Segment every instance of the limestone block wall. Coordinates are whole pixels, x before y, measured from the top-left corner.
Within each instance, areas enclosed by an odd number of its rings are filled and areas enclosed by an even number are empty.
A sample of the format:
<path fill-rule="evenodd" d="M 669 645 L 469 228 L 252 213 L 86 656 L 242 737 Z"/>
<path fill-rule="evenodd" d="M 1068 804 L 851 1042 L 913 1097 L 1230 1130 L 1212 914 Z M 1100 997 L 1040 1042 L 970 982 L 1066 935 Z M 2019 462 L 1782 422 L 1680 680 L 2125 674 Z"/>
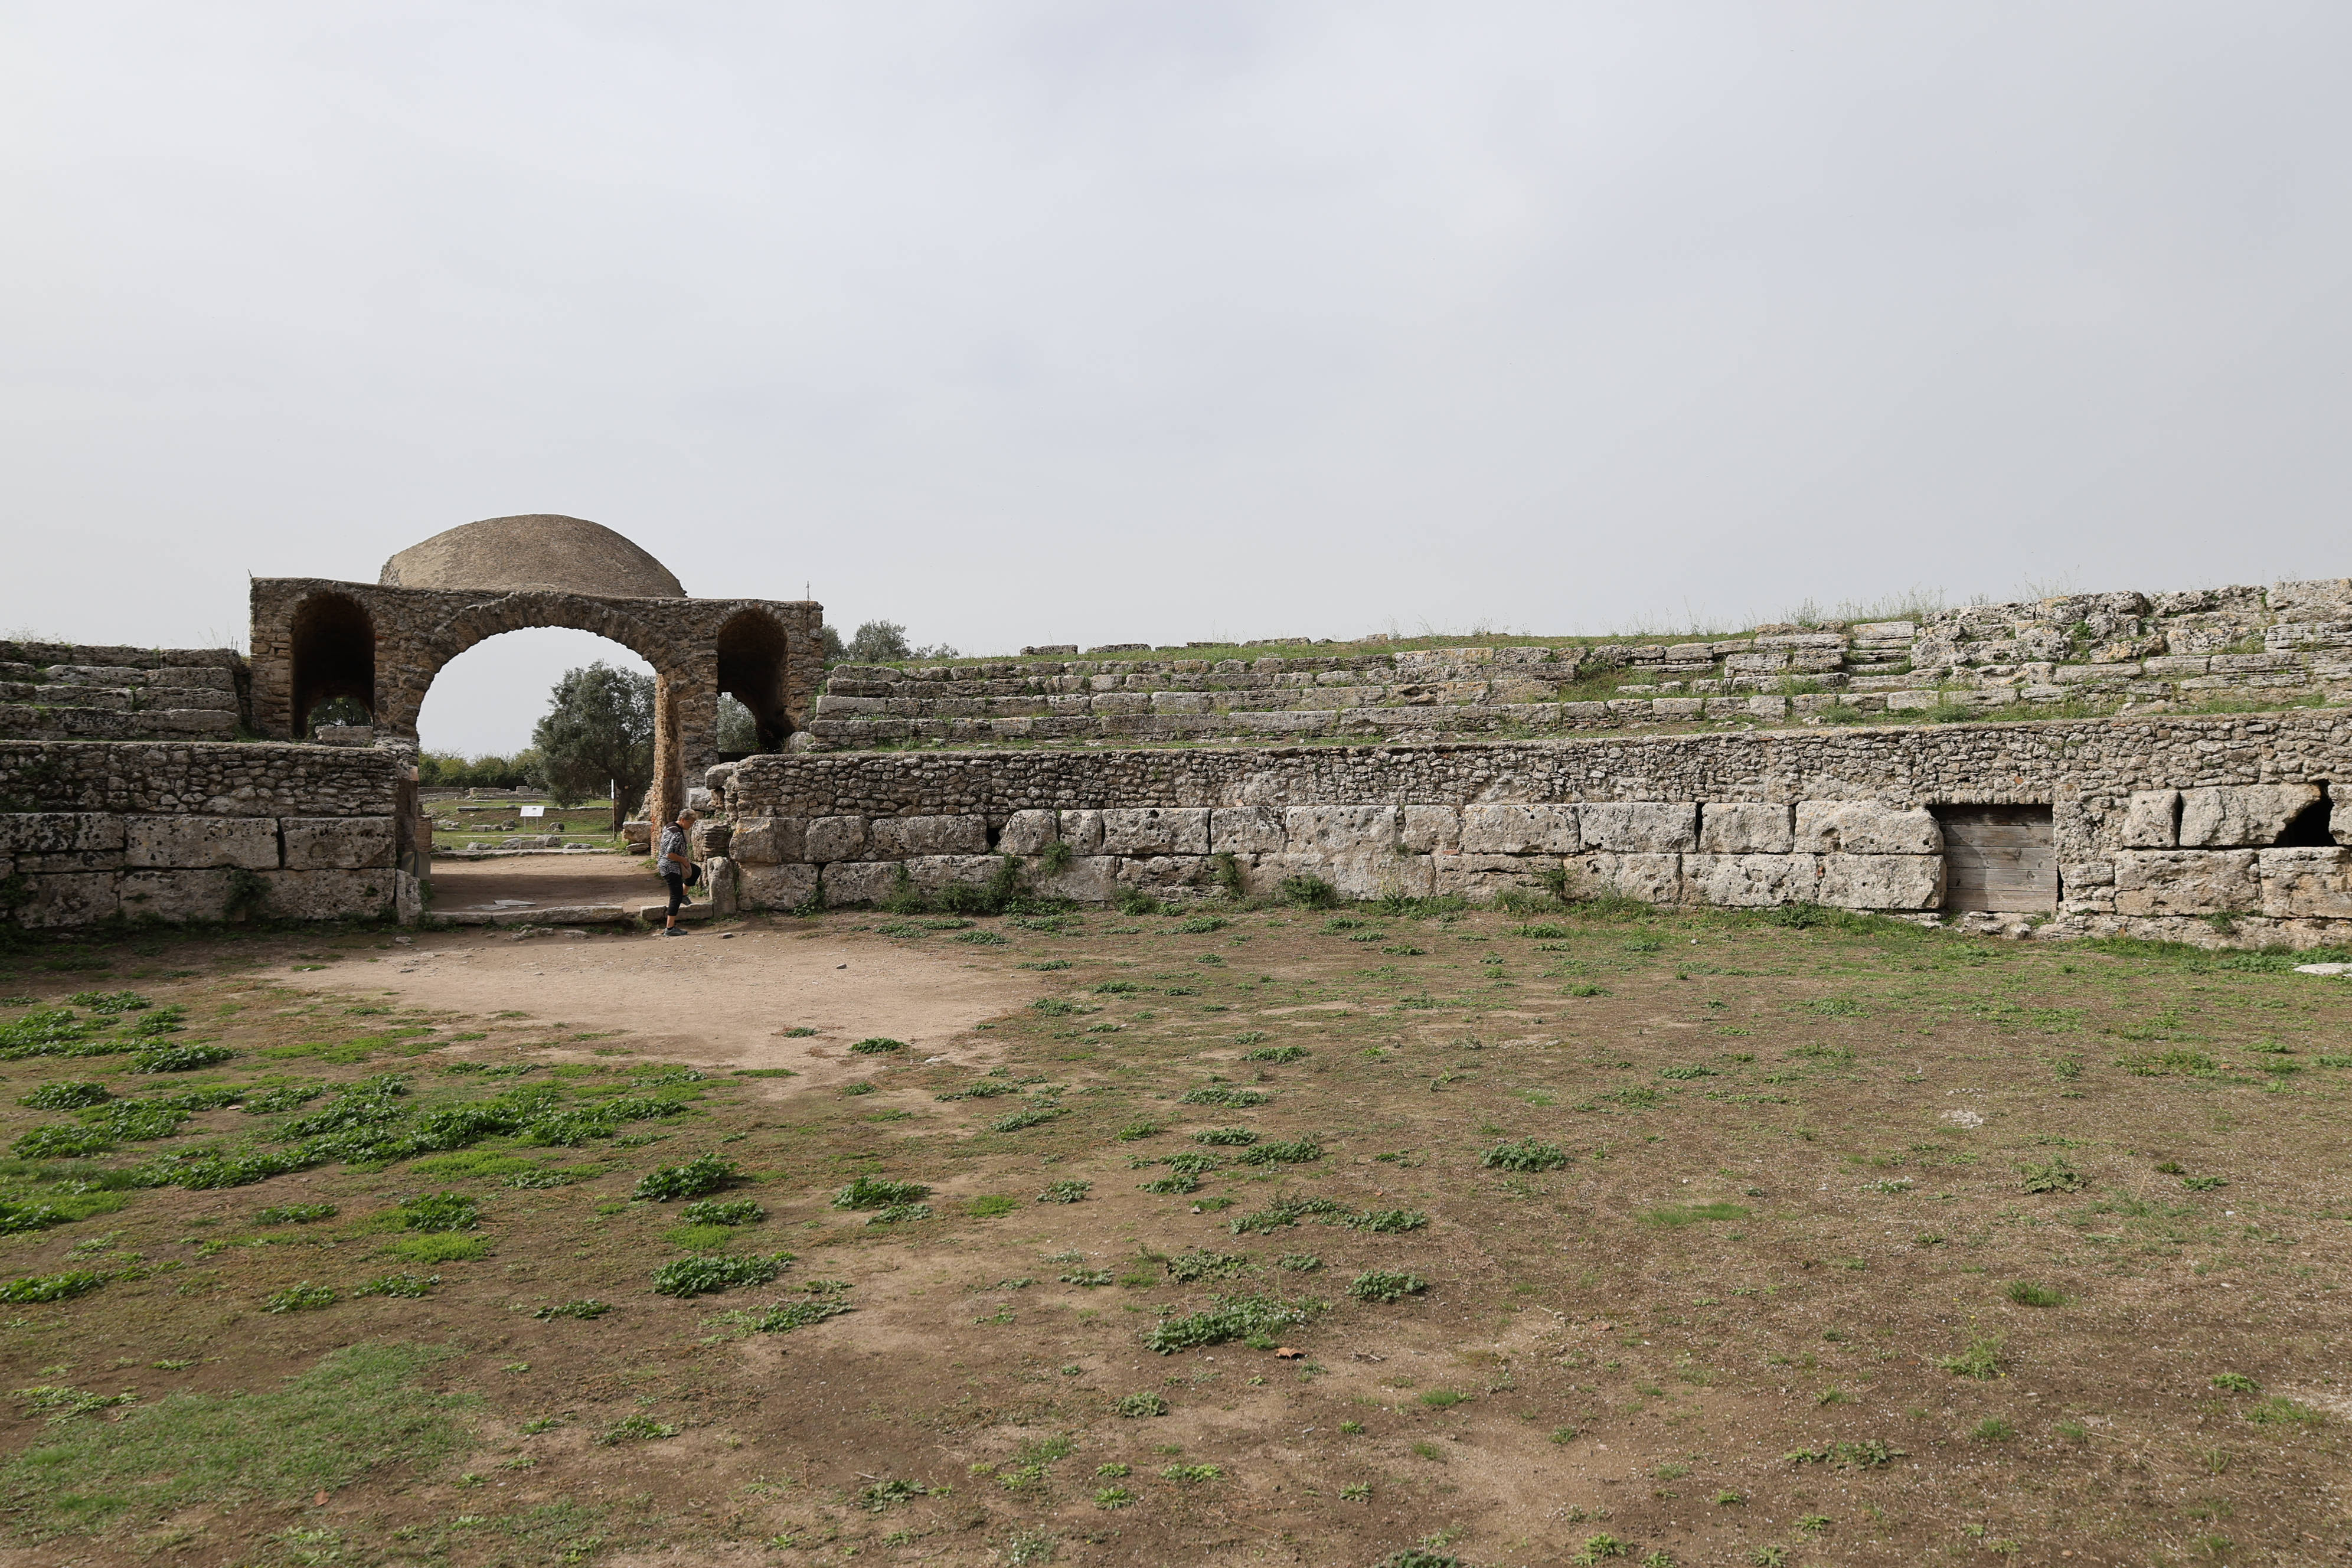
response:
<path fill-rule="evenodd" d="M 2056 892 L 2046 909 L 2054 930 L 2216 939 L 2216 916 L 2249 941 L 2343 941 L 2352 921 L 2352 812 L 2334 817 L 2332 785 L 2352 778 L 2352 714 L 2314 710 L 2269 714 L 1376 747 L 848 753 L 761 756 L 710 771 L 709 785 L 735 825 L 730 847 L 751 907 L 880 900 L 905 872 L 920 887 L 985 879 L 1003 854 L 1021 858 L 1040 890 L 1098 902 L 1127 888 L 1175 895 L 1209 889 L 1227 855 L 1253 891 L 1307 872 L 1351 894 L 1490 894 L 1559 873 L 1581 887 L 1659 901 L 1751 907 L 1799 901 L 1916 913 L 1945 907 L 1953 863 L 1946 826 L 1956 808 L 2045 805 Z M 1067 846 L 1065 869 L 1047 870 L 1055 842 Z"/>
<path fill-rule="evenodd" d="M 235 739 L 248 683 L 244 659 L 232 649 L 163 649 L 0 641 L 0 738 L 38 740 Z"/>
<path fill-rule="evenodd" d="M 421 895 L 416 878 L 400 868 L 400 806 L 408 772 L 399 757 L 373 750 L 284 744 L 47 742 L 0 742 L 0 913 L 21 925 L 72 927 L 119 918 L 168 921 L 224 919 L 238 912 L 289 919 L 416 917 Z"/>
<path fill-rule="evenodd" d="M 830 671 L 807 732 L 817 745 L 856 747 L 917 738 L 959 743 L 1385 738 L 1419 742 L 1454 735 L 1564 732 L 1728 722 L 1772 724 L 1965 707 L 1988 710 L 2086 703 L 2154 712 L 2221 698 L 2267 703 L 2288 698 L 2352 701 L 2352 578 L 2157 595 L 2105 594 L 1945 610 L 1906 620 L 1761 628 L 1747 637 L 1676 642 L 1485 647 L 1249 658 L 1036 658 L 912 668 L 838 666 Z"/>

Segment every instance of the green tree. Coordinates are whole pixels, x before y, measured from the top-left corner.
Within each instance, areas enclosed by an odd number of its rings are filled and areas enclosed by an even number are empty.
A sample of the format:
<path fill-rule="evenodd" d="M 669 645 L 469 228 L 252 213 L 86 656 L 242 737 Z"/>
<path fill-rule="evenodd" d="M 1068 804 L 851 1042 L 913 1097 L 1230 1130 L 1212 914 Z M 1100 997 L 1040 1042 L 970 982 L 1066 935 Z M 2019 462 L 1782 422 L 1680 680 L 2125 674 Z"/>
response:
<path fill-rule="evenodd" d="M 853 636 L 845 642 L 838 630 L 827 624 L 821 628 L 825 664 L 876 664 L 929 658 L 955 658 L 958 651 L 945 643 L 926 647 L 909 644 L 903 624 L 877 620 L 861 624 Z"/>
<path fill-rule="evenodd" d="M 599 660 L 585 668 L 567 671 L 552 689 L 550 710 L 534 729 L 533 739 L 549 792 L 559 804 L 568 806 L 602 795 L 616 784 L 615 816 L 644 795 L 652 776 L 655 693 L 654 677 L 615 668 Z"/>

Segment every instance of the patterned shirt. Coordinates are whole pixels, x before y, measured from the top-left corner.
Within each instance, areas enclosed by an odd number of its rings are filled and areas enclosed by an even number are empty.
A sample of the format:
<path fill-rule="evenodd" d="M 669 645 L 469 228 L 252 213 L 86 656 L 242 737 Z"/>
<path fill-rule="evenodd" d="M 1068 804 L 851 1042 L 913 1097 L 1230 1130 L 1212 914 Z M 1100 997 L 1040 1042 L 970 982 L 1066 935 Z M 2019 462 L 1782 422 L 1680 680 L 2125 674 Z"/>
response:
<path fill-rule="evenodd" d="M 673 823 L 664 828 L 656 853 L 656 871 L 663 876 L 683 876 L 691 855 L 688 833 L 681 827 Z M 679 858 L 675 863 L 669 858 L 673 854 Z"/>

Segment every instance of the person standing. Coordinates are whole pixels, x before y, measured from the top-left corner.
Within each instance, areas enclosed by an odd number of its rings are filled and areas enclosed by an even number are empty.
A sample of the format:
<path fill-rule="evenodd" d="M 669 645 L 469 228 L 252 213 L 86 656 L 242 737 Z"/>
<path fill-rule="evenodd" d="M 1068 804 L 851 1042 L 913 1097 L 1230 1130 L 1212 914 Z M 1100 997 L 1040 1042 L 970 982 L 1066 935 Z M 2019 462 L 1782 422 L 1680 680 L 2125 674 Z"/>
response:
<path fill-rule="evenodd" d="M 688 808 L 680 812 L 674 824 L 663 829 L 656 852 L 656 868 L 669 892 L 666 928 L 659 934 L 666 937 L 685 934 L 677 925 L 677 915 L 681 905 L 691 901 L 686 890 L 686 879 L 688 873 L 691 837 L 698 815 Z"/>

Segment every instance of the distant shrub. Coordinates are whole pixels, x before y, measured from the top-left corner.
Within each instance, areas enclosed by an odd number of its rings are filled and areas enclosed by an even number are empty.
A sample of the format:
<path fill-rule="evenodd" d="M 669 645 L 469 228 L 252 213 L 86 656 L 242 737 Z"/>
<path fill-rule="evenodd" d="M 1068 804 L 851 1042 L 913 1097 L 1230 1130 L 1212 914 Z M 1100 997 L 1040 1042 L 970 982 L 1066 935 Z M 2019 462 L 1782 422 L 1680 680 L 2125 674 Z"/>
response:
<path fill-rule="evenodd" d="M 1280 896 L 1287 902 L 1300 908 L 1325 909 L 1336 907 L 1340 901 L 1339 893 L 1328 881 L 1311 875 L 1300 874 L 1284 878 L 1279 884 Z"/>

